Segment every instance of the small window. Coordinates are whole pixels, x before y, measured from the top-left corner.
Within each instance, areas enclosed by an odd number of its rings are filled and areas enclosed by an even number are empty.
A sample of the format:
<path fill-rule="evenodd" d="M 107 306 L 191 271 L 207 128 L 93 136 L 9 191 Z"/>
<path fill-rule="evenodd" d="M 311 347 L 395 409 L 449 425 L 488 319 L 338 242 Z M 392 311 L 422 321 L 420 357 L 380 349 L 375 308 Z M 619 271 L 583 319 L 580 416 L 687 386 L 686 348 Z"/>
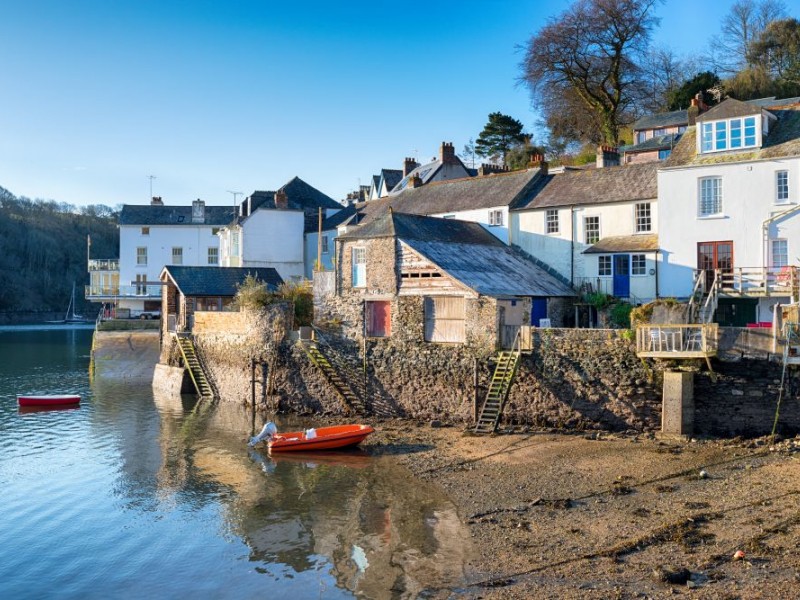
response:
<path fill-rule="evenodd" d="M 489 213 L 489 226 L 503 226 L 503 210 L 490 210 Z"/>
<path fill-rule="evenodd" d="M 721 178 L 717 177 L 706 178 L 700 179 L 700 193 L 698 214 L 701 216 L 707 216 L 722 214 L 722 189 Z"/>
<path fill-rule="evenodd" d="M 671 149 L 662 149 L 658 151 L 658 156 L 659 160 L 663 160 L 667 159 L 670 155 L 671 153 Z"/>
<path fill-rule="evenodd" d="M 549 234 L 555 233 L 559 233 L 559 215 L 557 209 L 548 209 L 546 212 L 546 232 Z"/>
<path fill-rule="evenodd" d="M 647 271 L 646 266 L 646 256 L 643 254 L 632 254 L 631 257 L 631 274 L 635 276 L 637 275 L 640 276 L 646 275 Z"/>
<path fill-rule="evenodd" d="M 149 236 L 150 232 L 150 228 L 148 227 L 142 227 L 141 230 L 141 235 L 145 236 Z"/>
<path fill-rule="evenodd" d="M 220 229 L 219 227 L 213 227 L 211 230 L 211 234 L 215 236 L 219 233 Z"/>
<path fill-rule="evenodd" d="M 644 131 L 640 131 L 636 133 L 636 144 L 639 144 L 644 142 L 647 138 L 647 133 Z"/>
<path fill-rule="evenodd" d="M 598 216 L 584 217 L 584 224 L 585 244 L 593 244 L 600 240 L 600 217 Z"/>
<path fill-rule="evenodd" d="M 789 174 L 787 170 L 776 171 L 776 202 L 782 203 L 789 201 Z"/>
<path fill-rule="evenodd" d="M 713 141 L 713 134 L 712 123 L 702 123 L 701 142 L 701 152 L 709 152 L 713 150 L 712 139 Z"/>
<path fill-rule="evenodd" d="M 360 247 L 352 248 L 352 287 L 366 287 L 366 248 Z"/>
<path fill-rule="evenodd" d="M 788 241 L 785 239 L 775 239 L 771 241 L 771 252 L 772 268 L 779 268 L 788 266 L 789 262 L 788 257 Z"/>
<path fill-rule="evenodd" d="M 172 247 L 172 260 L 171 264 L 176 265 L 183 265 L 183 251 L 182 247 Z"/>
<path fill-rule="evenodd" d="M 230 255 L 233 257 L 238 257 L 240 253 L 239 251 L 240 241 L 239 230 L 235 230 L 231 231 L 230 238 Z"/>
<path fill-rule="evenodd" d="M 215 247 L 208 247 L 208 265 L 219 265 L 219 249 Z"/>
<path fill-rule="evenodd" d="M 610 255 L 599 255 L 598 258 L 598 275 L 602 277 L 610 277 L 612 274 L 612 259 Z"/>
<path fill-rule="evenodd" d="M 651 232 L 652 228 L 652 224 L 651 203 L 637 203 L 635 206 L 635 215 L 636 221 L 635 225 L 637 233 Z"/>
<path fill-rule="evenodd" d="M 327 235 L 323 235 L 321 238 L 321 250 L 323 254 L 328 254 L 329 252 L 329 239 Z"/>
<path fill-rule="evenodd" d="M 666 134 L 666 128 L 656 128 L 653 133 L 654 137 L 657 136 L 661 136 Z"/>
<path fill-rule="evenodd" d="M 455 219 L 457 215 L 453 214 L 447 214 L 442 216 L 443 219 Z"/>
<path fill-rule="evenodd" d="M 142 266 L 147 265 L 147 247 L 137 247 L 137 265 Z"/>

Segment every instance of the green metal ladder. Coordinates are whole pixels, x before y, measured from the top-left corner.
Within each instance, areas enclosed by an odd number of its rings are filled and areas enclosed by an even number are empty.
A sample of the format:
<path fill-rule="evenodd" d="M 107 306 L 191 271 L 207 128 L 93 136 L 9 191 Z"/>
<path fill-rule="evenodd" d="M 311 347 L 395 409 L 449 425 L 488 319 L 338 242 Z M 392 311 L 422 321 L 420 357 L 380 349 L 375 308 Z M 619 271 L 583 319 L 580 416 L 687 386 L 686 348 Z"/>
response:
<path fill-rule="evenodd" d="M 215 397 L 216 393 L 206 374 L 205 370 L 198 356 L 191 336 L 184 334 L 179 334 L 177 338 L 178 345 L 183 359 L 184 365 L 187 369 L 198 395 L 202 397 Z"/>
<path fill-rule="evenodd" d="M 503 350 L 498 353 L 496 365 L 485 400 L 474 430 L 475 434 L 490 434 L 495 432 L 497 428 L 519 365 L 521 353 L 520 345 L 521 341 L 519 333 L 511 350 Z"/>
<path fill-rule="evenodd" d="M 335 390 L 340 398 L 345 408 L 349 412 L 354 412 L 362 415 L 366 413 L 366 408 L 363 401 L 355 391 L 346 378 L 342 375 L 343 369 L 335 364 L 336 361 L 328 358 L 322 351 L 317 343 L 311 342 L 303 342 L 302 346 L 312 363 L 322 372 L 326 379 Z"/>

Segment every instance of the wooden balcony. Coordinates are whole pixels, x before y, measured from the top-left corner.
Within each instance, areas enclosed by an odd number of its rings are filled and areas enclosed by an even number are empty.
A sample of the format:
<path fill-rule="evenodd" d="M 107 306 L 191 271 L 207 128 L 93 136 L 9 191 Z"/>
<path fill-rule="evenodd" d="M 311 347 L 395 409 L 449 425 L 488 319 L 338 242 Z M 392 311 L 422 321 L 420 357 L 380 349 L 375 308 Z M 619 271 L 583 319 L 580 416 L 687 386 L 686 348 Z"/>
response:
<path fill-rule="evenodd" d="M 702 358 L 707 359 L 717 354 L 718 340 L 718 326 L 715 322 L 706 324 L 654 324 L 638 326 L 636 332 L 636 346 L 637 356 L 642 357 L 669 359 L 687 359 Z"/>
<path fill-rule="evenodd" d="M 759 267 L 742 267 L 717 271 L 718 283 L 718 292 L 721 296 L 750 297 L 788 296 L 796 300 L 800 286 L 800 275 L 796 266 L 786 266 L 777 268 Z M 697 271 L 696 276 L 703 276 L 705 271 Z"/>

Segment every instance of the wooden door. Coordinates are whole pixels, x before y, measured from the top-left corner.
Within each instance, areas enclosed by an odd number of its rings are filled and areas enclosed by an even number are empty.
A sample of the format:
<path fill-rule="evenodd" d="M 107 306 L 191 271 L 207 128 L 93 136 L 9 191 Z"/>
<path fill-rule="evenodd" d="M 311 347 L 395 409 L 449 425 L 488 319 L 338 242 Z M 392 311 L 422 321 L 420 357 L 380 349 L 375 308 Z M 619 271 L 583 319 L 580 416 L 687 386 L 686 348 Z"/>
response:
<path fill-rule="evenodd" d="M 391 314 L 389 301 L 369 301 L 366 306 L 367 310 L 367 337 L 389 337 L 391 334 Z"/>
<path fill-rule="evenodd" d="M 630 256 L 627 254 L 615 254 L 613 257 L 613 296 L 620 298 L 628 298 L 630 295 Z"/>
<path fill-rule="evenodd" d="M 706 290 L 709 290 L 714 280 L 714 271 L 718 270 L 722 271 L 723 280 L 729 280 L 733 270 L 733 241 L 712 241 L 698 243 L 698 253 L 697 268 L 705 272 L 706 284 Z"/>

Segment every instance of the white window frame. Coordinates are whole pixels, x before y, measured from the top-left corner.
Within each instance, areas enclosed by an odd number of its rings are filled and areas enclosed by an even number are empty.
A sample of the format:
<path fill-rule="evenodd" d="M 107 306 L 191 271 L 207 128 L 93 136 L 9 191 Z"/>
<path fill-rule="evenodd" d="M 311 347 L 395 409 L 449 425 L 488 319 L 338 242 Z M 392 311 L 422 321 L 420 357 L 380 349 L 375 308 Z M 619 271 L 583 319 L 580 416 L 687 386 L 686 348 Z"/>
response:
<path fill-rule="evenodd" d="M 699 218 L 714 217 L 719 216 L 723 214 L 723 195 L 722 178 L 718 176 L 703 177 L 698 179 L 698 204 L 697 213 Z M 710 195 L 708 198 L 706 194 Z M 705 209 L 711 209 L 711 211 Z"/>
<path fill-rule="evenodd" d="M 593 244 L 598 242 L 601 238 L 601 232 L 600 215 L 588 215 L 584 217 L 584 242 L 587 244 Z M 589 236 L 588 221 L 591 220 L 596 220 L 597 224 L 596 231 L 596 239 L 590 240 Z"/>
<path fill-rule="evenodd" d="M 635 217 L 635 233 L 648 233 L 652 232 L 652 208 L 650 202 L 644 202 L 640 203 L 636 203 L 634 207 Z"/>
<path fill-rule="evenodd" d="M 183 265 L 183 247 L 172 247 L 171 252 L 171 263 L 169 264 L 176 265 Z"/>
<path fill-rule="evenodd" d="M 230 230 L 230 253 L 231 257 L 239 257 L 240 253 L 240 232 L 237 230 Z"/>
<path fill-rule="evenodd" d="M 647 275 L 647 258 L 646 254 L 630 254 L 630 272 L 631 276 L 641 277 Z"/>
<path fill-rule="evenodd" d="M 758 120 L 758 115 L 744 116 L 729 119 L 701 122 L 699 129 L 699 152 L 703 154 L 731 150 L 739 150 L 758 147 L 760 143 Z"/>
<path fill-rule="evenodd" d="M 547 209 L 545 212 L 545 230 L 547 234 L 560 234 L 559 209 Z"/>
<path fill-rule="evenodd" d="M 502 226 L 504 223 L 503 217 L 503 213 L 502 209 L 494 209 L 489 211 L 489 226 Z"/>
<path fill-rule="evenodd" d="M 147 247 L 136 247 L 136 266 L 147 266 L 148 262 L 147 251 Z"/>
<path fill-rule="evenodd" d="M 776 269 L 789 266 L 788 240 L 784 238 L 776 238 L 770 240 L 770 260 L 771 268 Z M 776 252 L 776 245 L 781 249 Z"/>
<path fill-rule="evenodd" d="M 609 278 L 613 276 L 613 260 L 612 255 L 598 255 L 598 276 L 601 277 L 609 277 Z"/>
<path fill-rule="evenodd" d="M 775 197 L 778 204 L 788 203 L 790 201 L 789 188 L 789 170 L 777 170 L 775 179 L 776 193 Z"/>
<path fill-rule="evenodd" d="M 351 252 L 352 266 L 352 288 L 366 288 L 366 248 L 362 246 L 353 247 Z"/>
<path fill-rule="evenodd" d="M 219 265 L 219 248 L 215 247 L 208 247 L 207 254 L 207 265 Z"/>

